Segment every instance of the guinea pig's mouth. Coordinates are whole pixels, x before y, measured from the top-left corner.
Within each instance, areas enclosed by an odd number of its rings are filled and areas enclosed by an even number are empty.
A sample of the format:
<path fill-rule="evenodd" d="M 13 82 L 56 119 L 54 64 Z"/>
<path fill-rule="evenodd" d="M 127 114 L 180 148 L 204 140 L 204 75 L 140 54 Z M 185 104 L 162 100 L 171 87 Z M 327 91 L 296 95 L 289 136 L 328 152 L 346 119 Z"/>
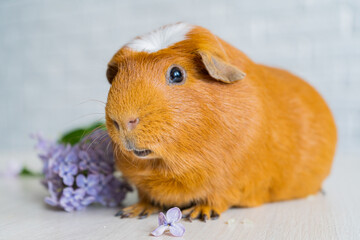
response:
<path fill-rule="evenodd" d="M 138 150 L 139 149 L 135 149 L 133 150 L 132 150 L 134 154 L 138 157 L 145 157 L 150 154 L 152 153 L 152 151 L 148 149 Z"/>

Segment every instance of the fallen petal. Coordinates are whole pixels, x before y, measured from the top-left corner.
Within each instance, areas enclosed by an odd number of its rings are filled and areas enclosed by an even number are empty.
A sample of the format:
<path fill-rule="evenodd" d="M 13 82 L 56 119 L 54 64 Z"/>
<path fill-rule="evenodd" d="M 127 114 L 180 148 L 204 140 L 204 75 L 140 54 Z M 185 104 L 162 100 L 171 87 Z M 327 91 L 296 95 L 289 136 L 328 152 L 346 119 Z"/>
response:
<path fill-rule="evenodd" d="M 184 226 L 180 223 L 174 223 L 169 227 L 170 233 L 174 236 L 179 237 L 183 236 L 184 232 L 185 234 L 185 230 Z"/>
<path fill-rule="evenodd" d="M 164 225 L 160 225 L 160 226 L 155 229 L 155 230 L 151 232 L 152 235 L 157 237 L 162 235 L 164 232 L 168 227 L 169 226 Z"/>
<path fill-rule="evenodd" d="M 181 211 L 178 207 L 174 207 L 174 208 L 169 209 L 166 214 L 166 218 L 169 223 L 181 221 L 179 220 L 182 218 L 182 214 Z"/>
<path fill-rule="evenodd" d="M 164 213 L 160 212 L 158 216 L 158 222 L 159 226 L 163 225 L 167 225 L 166 217 L 165 217 Z"/>

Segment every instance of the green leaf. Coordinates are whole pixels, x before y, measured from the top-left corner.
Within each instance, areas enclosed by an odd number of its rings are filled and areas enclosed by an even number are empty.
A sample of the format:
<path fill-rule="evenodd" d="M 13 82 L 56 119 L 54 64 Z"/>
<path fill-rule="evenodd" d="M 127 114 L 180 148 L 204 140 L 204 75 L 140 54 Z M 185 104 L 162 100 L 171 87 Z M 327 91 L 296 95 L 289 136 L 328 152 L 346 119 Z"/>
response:
<path fill-rule="evenodd" d="M 97 122 L 86 128 L 78 128 L 70 131 L 64 134 L 58 141 L 60 143 L 65 144 L 69 144 L 74 145 L 81 141 L 81 139 L 91 133 L 96 129 L 98 128 L 101 129 L 106 129 L 104 123 L 100 122 Z"/>
<path fill-rule="evenodd" d="M 19 174 L 19 176 L 24 177 L 38 177 L 43 175 L 40 173 L 34 172 L 30 170 L 26 167 L 23 167 Z"/>

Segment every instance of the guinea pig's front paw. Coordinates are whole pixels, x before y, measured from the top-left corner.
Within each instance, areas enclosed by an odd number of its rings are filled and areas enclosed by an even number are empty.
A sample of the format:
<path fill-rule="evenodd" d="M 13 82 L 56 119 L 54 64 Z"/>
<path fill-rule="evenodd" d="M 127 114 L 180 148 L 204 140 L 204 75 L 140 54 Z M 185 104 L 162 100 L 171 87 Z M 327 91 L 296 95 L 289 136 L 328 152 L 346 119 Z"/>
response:
<path fill-rule="evenodd" d="M 140 219 L 141 219 L 145 218 L 154 213 L 156 213 L 160 211 L 160 208 L 159 208 L 148 203 L 140 202 L 138 203 L 137 203 L 122 209 L 114 215 L 116 216 L 120 216 L 121 218 L 125 218 L 129 217 L 134 218 L 132 217 L 137 217 Z"/>
<path fill-rule="evenodd" d="M 219 218 L 221 211 L 220 210 L 213 207 L 211 207 L 207 205 L 197 205 L 186 209 L 182 210 L 183 218 L 186 218 L 191 221 L 194 219 L 199 219 L 204 221 L 205 222 L 210 219 L 216 220 L 215 219 Z"/>

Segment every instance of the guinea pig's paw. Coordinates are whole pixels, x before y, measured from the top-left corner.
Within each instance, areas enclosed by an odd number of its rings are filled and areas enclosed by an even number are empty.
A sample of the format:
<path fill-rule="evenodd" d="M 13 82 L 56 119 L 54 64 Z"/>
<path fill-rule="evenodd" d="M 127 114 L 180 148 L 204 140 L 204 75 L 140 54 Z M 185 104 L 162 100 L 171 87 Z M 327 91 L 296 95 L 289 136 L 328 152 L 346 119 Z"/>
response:
<path fill-rule="evenodd" d="M 214 208 L 207 205 L 198 205 L 182 210 L 183 218 L 186 218 L 191 221 L 194 219 L 199 219 L 205 222 L 210 219 L 216 220 L 215 219 L 219 218 L 220 214 L 218 210 Z"/>
<path fill-rule="evenodd" d="M 122 218 L 128 218 L 128 217 L 132 218 L 137 217 L 140 219 L 141 219 L 145 218 L 154 213 L 156 213 L 160 211 L 160 209 L 159 208 L 148 203 L 139 202 L 141 203 L 134 204 L 125 208 L 121 209 L 115 216 L 119 216 Z"/>

